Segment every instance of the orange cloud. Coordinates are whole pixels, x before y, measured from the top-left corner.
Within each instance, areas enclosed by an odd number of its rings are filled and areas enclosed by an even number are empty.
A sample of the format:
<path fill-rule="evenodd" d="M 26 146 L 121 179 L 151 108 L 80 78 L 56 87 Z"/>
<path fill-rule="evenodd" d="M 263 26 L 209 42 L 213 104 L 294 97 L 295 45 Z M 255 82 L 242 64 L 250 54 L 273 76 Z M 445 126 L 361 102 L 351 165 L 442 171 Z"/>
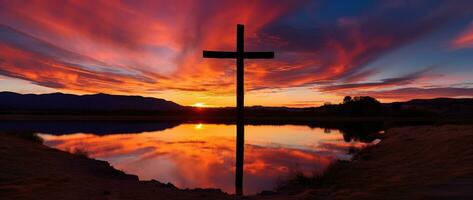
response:
<path fill-rule="evenodd" d="M 32 40 L 41 41 L 55 47 L 59 51 L 73 52 L 78 55 L 85 55 L 92 60 L 100 61 L 101 63 L 91 63 L 79 58 L 70 63 L 61 55 L 46 58 L 42 57 L 42 63 L 64 62 L 102 77 L 110 77 L 108 72 L 120 72 L 112 78 L 121 83 L 101 81 L 101 84 L 82 82 L 83 89 L 76 87 L 78 79 L 68 79 L 67 77 L 78 77 L 74 73 L 66 77 L 65 72 L 57 68 L 53 68 L 57 76 L 48 82 L 54 82 L 66 89 L 88 91 L 123 92 L 124 88 L 134 93 L 145 93 L 168 89 L 188 91 L 212 91 L 228 93 L 233 90 L 228 87 L 233 84 L 234 76 L 225 72 L 234 68 L 233 62 L 205 60 L 201 59 L 201 52 L 203 48 L 214 49 L 233 50 L 235 43 L 235 24 L 240 23 L 248 24 L 246 33 L 249 37 L 270 22 L 293 8 L 297 3 L 286 1 L 275 4 L 270 1 L 248 1 L 244 3 L 233 1 L 214 1 L 210 2 L 190 1 L 179 3 L 164 0 L 160 1 L 141 1 L 140 5 L 130 4 L 119 1 L 97 1 L 93 3 L 85 1 L 33 1 L 26 3 L 19 1 L 3 2 L 0 22 L 7 29 L 12 29 L 18 34 L 28 33 Z M 14 70 L 17 77 L 41 84 L 50 76 L 43 76 L 38 72 L 33 72 L 35 63 L 28 63 L 24 59 L 22 68 L 9 60 L 9 69 Z M 24 46 L 16 47 L 19 54 L 42 54 L 46 46 L 37 43 L 35 47 Z M 12 36 L 1 39 L 15 40 Z M 25 74 L 38 73 L 35 77 Z M 22 70 L 25 65 L 30 70 Z M 165 80 L 172 77 L 172 81 Z M 38 62 L 30 59 L 31 62 Z"/>
<path fill-rule="evenodd" d="M 328 19 L 322 17 L 322 22 L 311 19 L 318 14 L 320 5 L 310 1 L 299 1 L 283 0 L 276 3 L 270 0 L 250 1 L 233 1 L 215 0 L 197 1 L 145 0 L 138 3 L 112 0 L 85 1 L 75 0 L 65 1 L 59 0 L 43 1 L 39 0 L 23 1 L 0 1 L 0 46 L 6 52 L 0 52 L 0 74 L 29 81 L 35 84 L 66 91 L 83 92 L 131 93 L 148 96 L 163 96 L 179 103 L 190 105 L 199 101 L 188 97 L 194 95 L 201 97 L 228 96 L 234 93 L 235 73 L 235 62 L 231 60 L 202 59 L 202 49 L 217 50 L 235 50 L 235 23 L 246 24 L 245 36 L 247 50 L 275 50 L 277 59 L 269 61 L 247 61 L 245 89 L 252 90 L 324 86 L 328 84 L 356 84 L 368 80 L 379 70 L 365 69 L 371 62 L 396 49 L 441 28 L 449 22 L 470 13 L 470 7 L 445 2 L 423 10 L 425 2 L 413 5 L 420 12 L 413 12 L 409 5 L 401 4 L 394 7 L 374 6 L 372 11 L 349 17 L 339 16 Z M 455 45 L 470 45 L 470 29 L 454 41 Z M 409 11 L 399 19 L 411 19 L 402 21 L 395 18 L 404 10 Z M 215 105 L 230 105 L 230 99 L 222 103 L 211 103 Z"/>

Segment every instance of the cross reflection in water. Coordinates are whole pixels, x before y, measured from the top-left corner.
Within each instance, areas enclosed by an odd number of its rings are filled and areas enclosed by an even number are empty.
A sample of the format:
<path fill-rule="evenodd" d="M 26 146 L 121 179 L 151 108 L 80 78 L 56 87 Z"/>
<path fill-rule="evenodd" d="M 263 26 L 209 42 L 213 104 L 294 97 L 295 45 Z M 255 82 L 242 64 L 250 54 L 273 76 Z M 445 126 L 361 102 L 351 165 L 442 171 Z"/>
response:
<path fill-rule="evenodd" d="M 46 145 L 66 151 L 73 152 L 77 149 L 86 151 L 91 158 L 107 161 L 116 168 L 130 174 L 138 175 L 141 181 L 154 179 L 165 183 L 169 182 L 180 188 L 218 188 L 229 193 L 235 193 L 235 178 L 236 142 L 235 133 L 236 125 L 214 124 L 192 124 L 170 125 L 165 129 L 160 125 L 128 123 L 104 123 L 100 126 L 90 122 L 84 123 L 54 122 L 45 127 L 34 124 L 16 124 L 18 128 L 28 128 L 40 133 Z M 356 133 L 367 135 L 367 128 L 371 129 L 376 126 L 363 124 L 360 128 L 352 127 L 340 127 L 343 132 L 333 127 L 330 134 L 325 134 L 324 129 L 316 126 L 286 125 L 245 125 L 245 139 L 244 189 L 245 195 L 255 194 L 264 190 L 272 190 L 277 185 L 279 180 L 284 181 L 296 172 L 310 175 L 326 168 L 332 161 L 340 159 L 348 159 L 347 150 L 353 147 L 358 148 L 364 145 L 363 142 L 371 142 L 370 138 L 359 137 Z M 6 127 L 1 124 L 10 126 L 13 124 L 0 122 L 0 130 Z M 122 129 L 112 130 L 110 129 L 122 125 Z M 50 127 L 58 127 L 57 131 L 52 131 Z M 66 126 L 70 130 L 62 130 Z M 103 135 L 103 131 L 110 134 Z M 151 130 L 154 126 L 156 131 Z M 136 128 L 140 126 L 145 128 Z"/>

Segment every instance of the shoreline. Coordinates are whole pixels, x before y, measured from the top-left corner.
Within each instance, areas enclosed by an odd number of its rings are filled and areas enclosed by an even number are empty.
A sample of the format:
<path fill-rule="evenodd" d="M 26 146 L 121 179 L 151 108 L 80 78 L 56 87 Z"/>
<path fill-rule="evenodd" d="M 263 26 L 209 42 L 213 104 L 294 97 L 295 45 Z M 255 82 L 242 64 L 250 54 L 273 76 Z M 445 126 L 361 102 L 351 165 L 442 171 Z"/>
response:
<path fill-rule="evenodd" d="M 473 192 L 469 191 L 473 184 L 473 167 L 470 162 L 473 158 L 473 151 L 470 147 L 473 142 L 473 125 L 445 125 L 443 126 L 415 126 L 389 129 L 379 144 L 358 151 L 351 162 L 337 162 L 331 165 L 322 176 L 305 178 L 289 181 L 287 185 L 274 192 L 264 192 L 258 195 L 243 197 L 249 199 L 366 199 L 420 199 L 424 198 L 447 199 L 468 199 L 473 197 Z M 82 199 L 86 198 L 101 199 L 152 199 L 158 197 L 166 199 L 235 199 L 235 195 L 229 195 L 217 189 L 179 189 L 170 184 L 164 184 L 157 181 L 139 181 L 136 175 L 129 175 L 117 170 L 104 161 L 96 160 L 50 148 L 36 142 L 10 135 L 0 133 L 0 188 L 0 196 L 12 199 Z"/>
<path fill-rule="evenodd" d="M 236 123 L 235 116 L 205 116 L 197 115 L 193 116 L 185 115 L 123 115 L 92 114 L 88 115 L 64 114 L 0 114 L 0 120 L 7 121 L 112 121 L 145 122 L 180 122 L 184 123 L 189 122 L 215 123 L 232 124 Z M 465 117 L 391 117 L 393 116 L 386 117 L 382 116 L 362 117 L 325 116 L 315 116 L 311 117 L 303 116 L 296 116 L 292 117 L 284 116 L 277 116 L 273 117 L 263 116 L 245 116 L 245 124 L 305 124 L 329 122 L 375 122 L 394 123 L 399 122 L 440 123 L 448 123 L 473 124 L 473 119 Z"/>

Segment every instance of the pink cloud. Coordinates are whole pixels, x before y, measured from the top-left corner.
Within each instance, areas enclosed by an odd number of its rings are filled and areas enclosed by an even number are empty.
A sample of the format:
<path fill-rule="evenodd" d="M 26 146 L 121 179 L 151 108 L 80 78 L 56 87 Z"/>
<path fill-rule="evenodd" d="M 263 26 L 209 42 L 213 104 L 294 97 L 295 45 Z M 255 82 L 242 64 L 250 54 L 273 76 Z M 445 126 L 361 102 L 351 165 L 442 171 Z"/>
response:
<path fill-rule="evenodd" d="M 473 48 L 473 22 L 469 27 L 453 39 L 451 43 L 454 48 Z"/>

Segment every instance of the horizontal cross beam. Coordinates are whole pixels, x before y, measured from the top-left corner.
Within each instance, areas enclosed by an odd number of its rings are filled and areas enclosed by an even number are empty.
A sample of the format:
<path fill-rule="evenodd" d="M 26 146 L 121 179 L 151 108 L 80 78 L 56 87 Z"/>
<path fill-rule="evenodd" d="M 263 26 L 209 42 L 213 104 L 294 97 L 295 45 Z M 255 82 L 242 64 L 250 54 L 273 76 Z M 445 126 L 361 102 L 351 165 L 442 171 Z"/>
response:
<path fill-rule="evenodd" d="M 243 52 L 243 57 L 247 59 L 273 59 L 274 57 L 274 52 Z"/>
<path fill-rule="evenodd" d="M 208 51 L 204 50 L 203 53 L 203 57 L 206 58 L 237 58 L 237 54 L 236 52 L 232 52 L 214 51 Z"/>
<path fill-rule="evenodd" d="M 206 58 L 222 58 L 220 59 L 227 58 L 238 58 L 238 53 L 236 52 L 215 51 L 208 51 L 204 50 L 203 53 L 203 57 Z M 248 59 L 270 59 L 274 58 L 274 52 L 243 52 L 243 58 Z"/>

